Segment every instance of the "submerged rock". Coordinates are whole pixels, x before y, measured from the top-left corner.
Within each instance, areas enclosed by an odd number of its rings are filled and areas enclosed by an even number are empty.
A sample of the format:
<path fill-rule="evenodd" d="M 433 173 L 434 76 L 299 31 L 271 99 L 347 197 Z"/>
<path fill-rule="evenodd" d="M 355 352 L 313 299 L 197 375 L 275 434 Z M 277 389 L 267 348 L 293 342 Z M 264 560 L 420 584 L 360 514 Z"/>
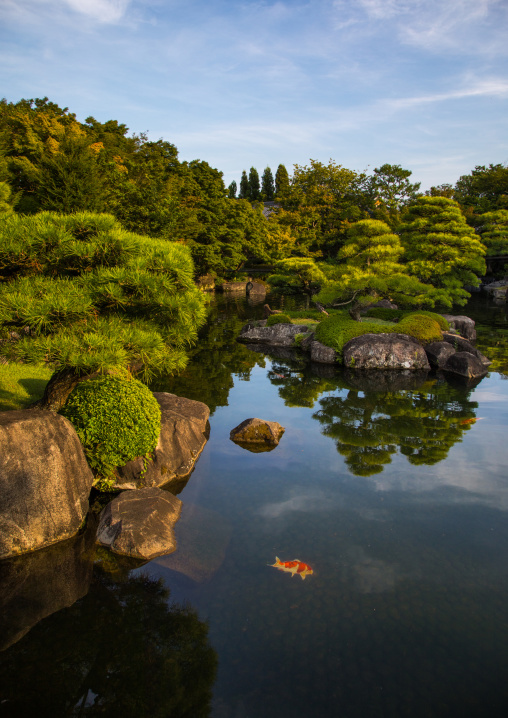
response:
<path fill-rule="evenodd" d="M 180 481 L 191 472 L 208 439 L 208 429 L 209 409 L 204 403 L 167 393 L 153 393 L 161 408 L 161 430 L 157 445 L 148 463 L 142 456 L 117 469 L 117 477 L 114 488 L 119 489 L 138 489 L 144 487 L 159 487 L 170 482 Z"/>
<path fill-rule="evenodd" d="M 394 333 L 365 334 L 352 339 L 344 345 L 343 352 L 344 365 L 349 368 L 360 369 L 400 369 L 417 370 L 430 368 L 423 346 L 415 339 L 407 335 Z"/>
<path fill-rule="evenodd" d="M 136 558 L 149 560 L 155 557 L 171 553 L 177 548 L 173 528 L 180 515 L 182 502 L 167 491 L 155 487 L 123 492 L 104 508 L 101 514 L 96 536 L 97 543 L 108 548 L 115 553 Z"/>
<path fill-rule="evenodd" d="M 264 450 L 269 450 L 278 445 L 279 441 L 285 430 L 281 425 L 276 422 L 268 421 L 257 418 L 250 418 L 245 420 L 230 432 L 230 439 L 235 442 L 251 450 L 256 451 L 263 450 L 255 447 L 267 447 Z"/>
<path fill-rule="evenodd" d="M 86 460 L 83 448 L 71 423 L 62 416 L 50 411 L 0 411 L 0 559 L 42 548 L 74 536 L 78 531 L 88 511 L 88 499 L 93 481 L 93 476 Z"/>

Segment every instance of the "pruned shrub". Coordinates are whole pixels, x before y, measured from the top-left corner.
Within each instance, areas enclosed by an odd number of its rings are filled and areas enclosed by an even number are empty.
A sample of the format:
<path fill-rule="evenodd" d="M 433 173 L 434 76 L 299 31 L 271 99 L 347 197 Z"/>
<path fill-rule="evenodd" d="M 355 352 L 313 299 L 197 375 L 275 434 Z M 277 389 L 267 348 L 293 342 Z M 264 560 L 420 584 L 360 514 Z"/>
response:
<path fill-rule="evenodd" d="M 341 353 L 344 345 L 351 339 L 358 336 L 369 333 L 385 333 L 392 330 L 386 326 L 371 322 L 357 322 L 351 319 L 348 314 L 344 313 L 329 317 L 321 322 L 316 328 L 315 336 L 317 340 Z"/>
<path fill-rule="evenodd" d="M 107 376 L 81 382 L 74 389 L 60 413 L 72 423 L 84 448 L 88 462 L 96 477 L 94 484 L 99 490 L 110 490 L 114 482 L 115 469 L 140 456 L 148 457 L 157 444 L 161 426 L 161 412 L 158 402 L 146 386 L 136 379 L 113 376 Z"/>
<path fill-rule="evenodd" d="M 291 323 L 291 319 L 288 315 L 284 314 L 273 314 L 268 317 L 266 326 L 271 326 L 282 323 L 289 324 Z"/>

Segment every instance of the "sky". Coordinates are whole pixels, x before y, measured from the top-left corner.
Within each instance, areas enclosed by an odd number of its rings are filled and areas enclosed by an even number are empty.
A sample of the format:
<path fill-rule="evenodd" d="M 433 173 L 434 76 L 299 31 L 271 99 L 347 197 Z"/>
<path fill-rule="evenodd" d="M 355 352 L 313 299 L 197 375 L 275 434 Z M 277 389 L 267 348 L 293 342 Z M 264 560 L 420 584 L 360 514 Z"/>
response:
<path fill-rule="evenodd" d="M 164 139 L 177 145 L 180 160 L 201 159 L 223 172 L 226 185 L 253 166 L 261 171 L 284 164 L 290 173 L 294 164 L 307 165 L 311 158 L 326 163 L 331 159 L 349 169 L 369 172 L 387 162 L 410 169 L 423 190 L 440 183 L 454 183 L 477 165 L 508 163 L 508 0 L 0 0 L 0 94 L 10 102 L 44 96 L 75 113 L 80 122 L 91 115 L 101 122 L 114 119 L 129 126 L 129 134 L 146 132 L 151 140 Z"/>

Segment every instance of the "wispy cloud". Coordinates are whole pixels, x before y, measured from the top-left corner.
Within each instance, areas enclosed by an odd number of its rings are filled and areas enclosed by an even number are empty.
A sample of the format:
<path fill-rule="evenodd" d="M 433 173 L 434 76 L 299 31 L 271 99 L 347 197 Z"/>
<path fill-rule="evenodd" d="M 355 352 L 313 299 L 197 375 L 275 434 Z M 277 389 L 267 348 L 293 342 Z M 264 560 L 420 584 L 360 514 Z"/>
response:
<path fill-rule="evenodd" d="M 124 15 L 129 4 L 130 0 L 64 0 L 65 4 L 74 10 L 102 23 L 111 23 L 118 22 Z"/>

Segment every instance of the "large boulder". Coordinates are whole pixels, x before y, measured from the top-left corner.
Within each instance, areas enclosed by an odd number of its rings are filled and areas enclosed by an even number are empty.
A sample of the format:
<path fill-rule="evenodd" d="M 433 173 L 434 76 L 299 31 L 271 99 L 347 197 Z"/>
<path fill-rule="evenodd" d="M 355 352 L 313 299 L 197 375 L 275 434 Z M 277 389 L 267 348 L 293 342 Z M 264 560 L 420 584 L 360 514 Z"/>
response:
<path fill-rule="evenodd" d="M 209 409 L 204 403 L 167 393 L 153 393 L 161 409 L 161 430 L 157 445 L 149 461 L 139 457 L 118 468 L 114 489 L 136 489 L 144 487 L 159 487 L 170 482 L 179 482 L 191 472 L 208 439 L 208 429 Z"/>
<path fill-rule="evenodd" d="M 360 369 L 402 369 L 413 370 L 430 369 L 425 351 L 415 338 L 402 334 L 394 333 L 365 334 L 352 339 L 344 345 L 343 352 L 344 365 L 349 368 Z"/>
<path fill-rule="evenodd" d="M 455 315 L 443 314 L 442 316 L 447 320 L 451 328 L 459 332 L 460 335 L 466 339 L 471 341 L 476 339 L 475 321 L 468 317 L 463 315 Z"/>
<path fill-rule="evenodd" d="M 108 548 L 115 553 L 139 559 L 150 560 L 155 557 L 171 553 L 177 548 L 173 528 L 180 515 L 182 502 L 169 492 L 153 487 L 123 492 L 105 507 L 101 513 L 96 536 L 97 543 Z"/>
<path fill-rule="evenodd" d="M 296 335 L 305 333 L 310 329 L 306 326 L 291 324 L 280 323 L 272 326 L 255 326 L 247 325 L 243 327 L 237 340 L 243 342 L 250 344 L 261 344 L 271 346 L 276 346 L 291 347 L 294 343 Z"/>
<path fill-rule="evenodd" d="M 256 418 L 249 418 L 230 431 L 230 439 L 241 446 L 254 450 L 256 446 L 266 447 L 270 449 L 278 445 L 279 441 L 285 430 L 281 425 L 276 422 L 269 421 Z"/>
<path fill-rule="evenodd" d="M 313 362 L 325 364 L 335 364 L 337 361 L 337 354 L 335 350 L 327 346 L 316 340 L 310 342 L 311 361 Z"/>
<path fill-rule="evenodd" d="M 93 532 L 87 528 L 86 532 L 75 537 L 52 546 L 21 556 L 17 556 L 0 561 L 0 652 L 21 639 L 37 623 L 48 616 L 64 608 L 68 607 L 87 594 L 92 577 L 93 563 L 90 550 L 93 546 Z"/>
<path fill-rule="evenodd" d="M 72 425 L 66 418 L 49 411 L 0 411 L 0 559 L 42 548 L 71 537 L 77 533 L 88 511 L 88 499 L 93 481 L 93 476 L 86 460 L 82 446 Z"/>
<path fill-rule="evenodd" d="M 487 372 L 486 366 L 475 356 L 468 352 L 460 351 L 451 355 L 443 367 L 444 371 L 469 380 L 484 376 Z"/>
<path fill-rule="evenodd" d="M 492 362 L 468 341 L 462 337 L 456 335 L 448 332 L 443 332 L 443 341 L 450 343 L 456 352 L 465 352 L 473 355 L 482 363 L 484 367 L 488 367 Z"/>
<path fill-rule="evenodd" d="M 455 350 L 451 343 L 444 341 L 434 342 L 424 346 L 430 365 L 435 368 L 442 368 L 445 364 L 449 357 L 455 353 Z"/>

